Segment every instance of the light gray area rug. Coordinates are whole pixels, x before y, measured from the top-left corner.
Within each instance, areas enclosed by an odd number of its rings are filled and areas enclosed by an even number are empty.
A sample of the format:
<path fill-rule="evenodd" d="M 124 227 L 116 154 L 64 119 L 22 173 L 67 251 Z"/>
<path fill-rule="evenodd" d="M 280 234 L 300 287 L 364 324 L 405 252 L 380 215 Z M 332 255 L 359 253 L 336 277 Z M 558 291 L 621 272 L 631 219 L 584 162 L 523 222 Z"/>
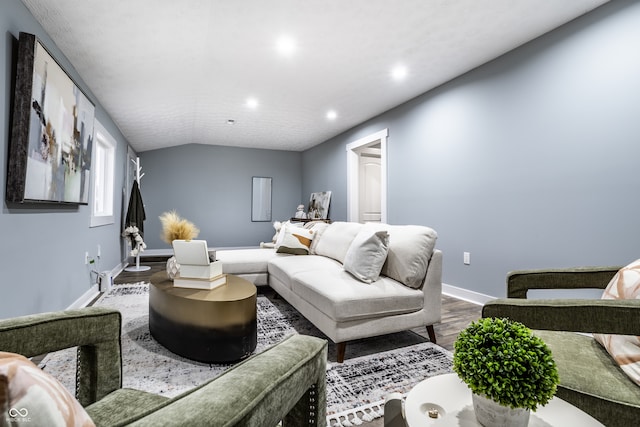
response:
<path fill-rule="evenodd" d="M 349 426 L 372 420 L 383 415 L 383 403 L 385 395 L 391 392 L 407 393 L 415 384 L 428 377 L 451 372 L 452 354 L 411 331 L 351 342 L 347 346 L 347 360 L 342 364 L 329 362 L 327 366 L 327 426 Z M 192 361 L 171 353 L 153 339 L 148 328 L 148 283 L 115 285 L 112 290 L 97 301 L 96 305 L 118 309 L 123 315 L 122 350 L 123 358 L 123 386 L 172 397 L 215 377 L 231 366 L 227 364 L 207 364 Z M 256 352 L 260 352 L 289 335 L 299 333 L 327 338 L 285 301 L 258 294 L 258 342 Z M 75 348 L 50 354 L 42 361 L 41 367 L 59 379 L 70 391 L 75 392 Z M 329 360 L 335 360 L 335 346 L 330 343 Z"/>

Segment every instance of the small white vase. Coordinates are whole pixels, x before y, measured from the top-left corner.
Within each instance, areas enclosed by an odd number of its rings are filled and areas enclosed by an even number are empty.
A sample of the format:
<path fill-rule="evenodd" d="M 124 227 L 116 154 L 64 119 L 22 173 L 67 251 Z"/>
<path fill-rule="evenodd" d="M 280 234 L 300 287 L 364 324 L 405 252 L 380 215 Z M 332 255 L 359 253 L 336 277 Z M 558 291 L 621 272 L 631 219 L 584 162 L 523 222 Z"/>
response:
<path fill-rule="evenodd" d="M 179 274 L 180 266 L 175 257 L 174 255 L 167 260 L 166 267 L 166 272 L 169 279 L 172 280 Z"/>
<path fill-rule="evenodd" d="M 472 393 L 472 398 L 475 415 L 478 422 L 485 427 L 526 427 L 529 422 L 530 410 L 525 408 L 518 408 L 514 409 L 503 405 L 476 393 Z"/>

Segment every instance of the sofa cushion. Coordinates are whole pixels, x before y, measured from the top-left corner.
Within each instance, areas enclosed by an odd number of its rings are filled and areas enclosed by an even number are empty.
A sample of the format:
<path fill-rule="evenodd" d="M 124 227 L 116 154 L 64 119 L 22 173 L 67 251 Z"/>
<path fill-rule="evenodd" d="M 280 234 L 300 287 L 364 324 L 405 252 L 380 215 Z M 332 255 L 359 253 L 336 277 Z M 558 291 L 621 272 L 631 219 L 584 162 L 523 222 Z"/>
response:
<path fill-rule="evenodd" d="M 389 237 L 387 231 L 383 230 L 362 229 L 354 239 L 351 244 L 345 256 L 344 265 L 344 269 L 358 279 L 366 283 L 370 283 L 378 279 L 382 268 L 386 260 L 388 249 L 388 243 Z"/>
<path fill-rule="evenodd" d="M 316 248 L 319 242 L 324 231 L 328 228 L 330 224 L 325 222 L 312 221 L 306 224 L 305 223 L 305 228 L 312 229 L 314 232 L 314 238 L 311 244 L 310 249 L 310 254 L 316 254 Z"/>
<path fill-rule="evenodd" d="M 620 404 L 636 406 L 640 400 L 640 388 L 633 383 L 613 361 L 605 349 L 589 336 L 570 332 L 546 331 L 535 330 L 534 334 L 540 337 L 551 350 L 558 367 L 561 382 L 558 387 L 557 396 L 574 404 L 581 402 L 590 402 L 599 406 L 601 399 L 611 404 Z"/>
<path fill-rule="evenodd" d="M 273 248 L 249 248 L 247 249 L 238 249 L 218 250 L 216 253 L 216 259 L 222 261 L 223 273 L 228 274 L 242 274 L 263 273 L 267 273 L 267 264 L 270 259 L 281 257 L 288 257 L 291 255 L 281 254 L 277 254 Z"/>
<path fill-rule="evenodd" d="M 394 279 L 403 284 L 412 288 L 420 288 L 426 275 L 428 264 L 434 249 L 437 237 L 436 231 L 426 226 L 408 225 L 367 224 L 366 227 L 386 230 L 389 234 L 389 247 L 386 261 L 380 273 Z"/>
<path fill-rule="evenodd" d="M 89 427 L 95 425 L 85 410 L 69 391 L 56 379 L 43 371 L 22 355 L 4 352 L 0 352 L 0 408 L 2 408 L 2 420 L 6 420 L 12 425 L 28 425 L 33 421 L 33 425 Z"/>
<path fill-rule="evenodd" d="M 380 317 L 417 311 L 422 309 L 424 305 L 424 295 L 422 291 L 409 288 L 388 277 L 381 276 L 377 281 L 367 284 L 356 279 L 342 268 L 338 267 L 299 272 L 292 277 L 291 288 L 302 298 L 332 319 L 338 322 Z"/>
<path fill-rule="evenodd" d="M 390 278 L 382 277 L 370 284 L 363 283 L 344 270 L 342 264 L 330 258 L 314 255 L 302 257 L 273 258 L 268 264 L 270 279 L 276 278 L 299 296 L 336 321 L 344 321 L 386 316 L 390 314 L 398 314 L 422 310 L 424 303 L 424 293 L 420 290 L 411 289 Z"/>
<path fill-rule="evenodd" d="M 298 274 L 307 271 L 314 271 L 326 269 L 337 269 L 342 270 L 342 266 L 339 262 L 332 259 L 321 256 L 313 255 L 302 257 L 296 257 L 292 256 L 273 258 L 268 264 L 269 281 L 275 278 L 289 288 L 291 288 L 292 278 Z"/>
<path fill-rule="evenodd" d="M 630 377 L 636 384 L 640 385 L 640 337 L 634 336 L 603 334 L 594 334 L 594 338 L 605 348 L 626 375 Z M 640 299 L 640 258 L 619 270 L 609 283 L 602 295 L 602 299 Z"/>
<path fill-rule="evenodd" d="M 363 224 L 352 222 L 333 222 L 316 236 L 317 241 L 314 246 L 314 253 L 331 258 L 343 263 L 346 254 L 354 238 L 362 228 Z"/>

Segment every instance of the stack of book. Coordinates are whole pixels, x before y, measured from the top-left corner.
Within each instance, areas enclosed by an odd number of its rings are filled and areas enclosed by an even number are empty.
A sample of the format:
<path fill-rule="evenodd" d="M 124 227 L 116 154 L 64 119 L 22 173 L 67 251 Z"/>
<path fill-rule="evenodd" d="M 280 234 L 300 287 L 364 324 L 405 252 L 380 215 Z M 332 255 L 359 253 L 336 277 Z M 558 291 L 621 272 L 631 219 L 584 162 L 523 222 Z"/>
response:
<path fill-rule="evenodd" d="M 215 261 L 207 265 L 197 265 L 181 264 L 179 274 L 174 280 L 174 287 L 202 289 L 211 290 L 226 284 L 226 275 L 222 273 L 222 261 Z"/>

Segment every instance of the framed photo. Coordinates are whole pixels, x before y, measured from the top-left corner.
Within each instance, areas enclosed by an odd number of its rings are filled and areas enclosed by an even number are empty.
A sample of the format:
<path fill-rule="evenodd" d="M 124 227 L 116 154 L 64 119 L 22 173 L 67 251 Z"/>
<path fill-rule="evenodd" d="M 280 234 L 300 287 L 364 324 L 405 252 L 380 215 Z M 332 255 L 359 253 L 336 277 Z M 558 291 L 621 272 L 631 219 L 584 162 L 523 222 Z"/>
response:
<path fill-rule="evenodd" d="M 315 192 L 311 193 L 308 210 L 308 219 L 328 219 L 331 195 L 331 191 L 325 191 L 321 192 Z"/>
<path fill-rule="evenodd" d="M 19 38 L 12 127 L 7 171 L 6 202 L 38 202 L 88 204 L 94 126 L 95 106 L 62 68 L 34 35 L 21 32 Z"/>

